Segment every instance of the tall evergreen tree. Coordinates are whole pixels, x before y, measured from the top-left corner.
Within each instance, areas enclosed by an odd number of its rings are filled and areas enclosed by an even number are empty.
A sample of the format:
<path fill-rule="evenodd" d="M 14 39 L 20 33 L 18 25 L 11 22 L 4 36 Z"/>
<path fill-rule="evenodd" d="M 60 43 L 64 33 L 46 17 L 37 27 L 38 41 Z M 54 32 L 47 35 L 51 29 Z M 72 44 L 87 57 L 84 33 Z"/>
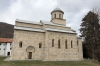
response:
<path fill-rule="evenodd" d="M 83 37 L 84 37 L 83 46 L 83 56 L 86 58 L 94 58 L 92 59 L 96 58 L 95 51 L 96 49 L 97 51 L 97 46 L 100 44 L 98 43 L 100 40 L 98 39 L 100 39 L 98 35 L 100 34 L 99 25 L 100 27 L 99 22 L 99 15 L 97 13 L 90 11 L 88 13 L 82 20 L 80 31 L 82 35 L 80 36 Z"/>

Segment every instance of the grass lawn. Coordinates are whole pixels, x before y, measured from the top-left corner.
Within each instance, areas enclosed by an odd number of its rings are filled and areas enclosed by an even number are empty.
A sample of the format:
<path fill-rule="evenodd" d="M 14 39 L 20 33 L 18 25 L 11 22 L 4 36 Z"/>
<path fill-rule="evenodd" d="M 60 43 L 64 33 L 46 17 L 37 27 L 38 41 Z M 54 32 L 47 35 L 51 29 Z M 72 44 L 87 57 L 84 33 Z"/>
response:
<path fill-rule="evenodd" d="M 0 57 L 0 66 L 100 66 L 100 64 L 96 61 L 90 60 L 76 61 L 2 61 L 7 57 Z"/>

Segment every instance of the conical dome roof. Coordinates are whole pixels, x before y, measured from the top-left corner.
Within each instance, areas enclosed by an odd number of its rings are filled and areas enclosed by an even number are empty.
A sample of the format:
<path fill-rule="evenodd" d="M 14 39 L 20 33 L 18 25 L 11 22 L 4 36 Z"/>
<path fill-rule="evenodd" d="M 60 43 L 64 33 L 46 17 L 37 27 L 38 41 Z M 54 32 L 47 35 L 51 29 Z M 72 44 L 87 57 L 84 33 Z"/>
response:
<path fill-rule="evenodd" d="M 54 12 L 56 10 L 63 11 L 61 9 L 57 7 L 57 8 L 54 9 Z"/>
<path fill-rule="evenodd" d="M 63 13 L 64 15 L 64 13 L 61 9 L 57 7 L 58 8 L 56 8 L 50 13 L 54 12 L 58 12 L 59 11 Z"/>

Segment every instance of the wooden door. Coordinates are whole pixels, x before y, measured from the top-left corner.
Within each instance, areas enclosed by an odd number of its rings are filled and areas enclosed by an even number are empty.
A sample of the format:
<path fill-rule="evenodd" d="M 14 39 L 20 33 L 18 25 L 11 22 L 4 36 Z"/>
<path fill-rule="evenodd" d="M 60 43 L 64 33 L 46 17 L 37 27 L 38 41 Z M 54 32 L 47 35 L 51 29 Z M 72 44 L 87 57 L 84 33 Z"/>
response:
<path fill-rule="evenodd" d="M 29 52 L 29 55 L 28 59 L 32 59 L 32 52 Z"/>

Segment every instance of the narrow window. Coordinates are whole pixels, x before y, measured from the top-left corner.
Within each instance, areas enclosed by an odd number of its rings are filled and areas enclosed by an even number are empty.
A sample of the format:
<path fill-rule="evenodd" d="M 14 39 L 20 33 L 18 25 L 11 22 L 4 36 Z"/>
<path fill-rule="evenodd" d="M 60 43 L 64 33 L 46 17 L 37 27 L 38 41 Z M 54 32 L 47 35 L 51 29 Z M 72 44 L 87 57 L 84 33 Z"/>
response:
<path fill-rule="evenodd" d="M 78 45 L 78 39 L 77 41 L 77 47 Z"/>
<path fill-rule="evenodd" d="M 21 49 L 22 45 L 22 42 L 19 42 L 19 46 Z"/>
<path fill-rule="evenodd" d="M 65 41 L 65 47 L 67 50 L 67 38 Z"/>
<path fill-rule="evenodd" d="M 42 43 L 39 43 L 39 48 L 42 48 Z"/>
<path fill-rule="evenodd" d="M 54 39 L 52 39 L 52 47 L 54 47 Z"/>
<path fill-rule="evenodd" d="M 56 18 L 56 14 L 54 14 L 54 18 Z"/>
<path fill-rule="evenodd" d="M 60 38 L 58 41 L 58 48 L 60 48 Z"/>
<path fill-rule="evenodd" d="M 71 43 L 71 48 L 73 48 L 72 44 L 72 40 Z"/>
<path fill-rule="evenodd" d="M 1 51 L 1 47 L 0 49 Z"/>
<path fill-rule="evenodd" d="M 61 19 L 61 14 L 59 14 L 59 18 Z"/>

